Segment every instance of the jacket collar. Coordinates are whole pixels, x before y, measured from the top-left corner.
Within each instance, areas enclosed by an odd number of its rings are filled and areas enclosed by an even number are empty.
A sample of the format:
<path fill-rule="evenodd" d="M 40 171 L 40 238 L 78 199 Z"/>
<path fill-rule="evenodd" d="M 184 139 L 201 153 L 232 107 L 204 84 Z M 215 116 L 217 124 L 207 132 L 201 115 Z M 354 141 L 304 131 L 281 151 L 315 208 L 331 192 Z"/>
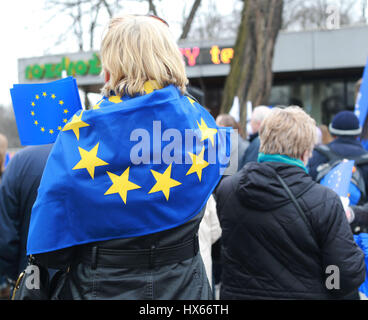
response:
<path fill-rule="evenodd" d="M 258 160 L 259 163 L 268 162 L 278 162 L 292 165 L 297 166 L 301 168 L 307 173 L 309 172 L 303 162 L 299 159 L 295 159 L 285 155 L 275 154 L 269 154 L 259 153 Z"/>

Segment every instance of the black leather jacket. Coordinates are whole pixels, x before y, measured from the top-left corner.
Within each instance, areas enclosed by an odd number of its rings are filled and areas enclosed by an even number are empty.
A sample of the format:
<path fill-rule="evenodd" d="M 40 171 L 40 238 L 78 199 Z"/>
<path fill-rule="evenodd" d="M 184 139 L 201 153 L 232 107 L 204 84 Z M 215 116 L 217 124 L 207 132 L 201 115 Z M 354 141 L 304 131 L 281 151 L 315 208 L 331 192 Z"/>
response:
<path fill-rule="evenodd" d="M 126 299 L 143 300 L 147 299 L 184 300 L 211 299 L 212 295 L 200 253 L 192 254 L 187 250 L 187 256 L 185 260 L 165 263 L 160 263 L 160 254 L 148 265 L 137 261 L 137 265 L 132 265 L 132 259 L 127 259 L 127 265 L 122 261 L 117 266 L 109 263 L 110 259 L 119 259 L 119 254 L 124 253 L 135 254 L 152 250 L 162 250 L 162 248 L 182 246 L 195 240 L 204 210 L 188 222 L 176 228 L 149 235 L 133 238 L 112 240 L 73 247 L 47 253 L 35 255 L 36 263 L 51 269 L 67 269 L 70 265 L 70 270 L 63 288 L 58 288 L 58 295 L 51 298 L 56 299 Z M 173 255 L 184 254 L 182 249 L 178 248 Z M 98 253 L 92 260 L 93 252 Z M 195 245 L 193 249 L 199 249 Z"/>

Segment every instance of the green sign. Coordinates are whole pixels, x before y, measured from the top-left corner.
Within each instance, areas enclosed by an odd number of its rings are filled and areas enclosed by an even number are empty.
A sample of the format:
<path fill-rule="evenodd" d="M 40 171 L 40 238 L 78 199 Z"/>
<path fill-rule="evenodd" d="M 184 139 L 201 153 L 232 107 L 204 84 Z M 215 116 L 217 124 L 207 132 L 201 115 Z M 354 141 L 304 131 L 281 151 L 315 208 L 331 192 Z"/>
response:
<path fill-rule="evenodd" d="M 36 64 L 27 66 L 25 72 L 26 79 L 47 79 L 60 78 L 62 75 L 62 71 L 65 70 L 68 76 L 74 76 L 99 75 L 101 71 L 101 64 L 99 56 L 94 52 L 93 58 L 87 61 L 80 60 L 76 61 L 72 61 L 67 57 L 63 57 L 60 63 L 55 64 L 47 63 L 43 65 Z"/>

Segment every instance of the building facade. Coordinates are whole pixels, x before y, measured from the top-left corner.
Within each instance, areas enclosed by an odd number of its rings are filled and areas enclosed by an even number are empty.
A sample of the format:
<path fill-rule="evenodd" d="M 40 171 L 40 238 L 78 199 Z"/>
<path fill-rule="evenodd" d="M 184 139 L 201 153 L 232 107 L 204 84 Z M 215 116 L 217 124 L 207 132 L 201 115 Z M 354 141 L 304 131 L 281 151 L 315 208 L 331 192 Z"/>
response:
<path fill-rule="evenodd" d="M 320 124 L 328 124 L 337 112 L 345 109 L 354 110 L 356 83 L 361 78 L 368 56 L 368 26 L 360 26 L 331 30 L 325 30 L 298 32 L 281 32 L 277 40 L 273 65 L 274 80 L 269 105 L 298 105 L 302 107 Z M 218 115 L 226 77 L 230 70 L 230 65 L 234 52 L 235 39 L 194 42 L 180 42 L 179 46 L 185 61 L 190 85 L 201 90 L 204 94 L 203 102 L 211 111 L 214 116 Z M 86 92 L 98 92 L 104 82 L 100 75 L 101 67 L 98 52 L 85 52 L 47 56 L 18 60 L 19 83 L 45 82 L 54 80 L 61 77 L 63 70 L 75 77 L 80 88 Z"/>

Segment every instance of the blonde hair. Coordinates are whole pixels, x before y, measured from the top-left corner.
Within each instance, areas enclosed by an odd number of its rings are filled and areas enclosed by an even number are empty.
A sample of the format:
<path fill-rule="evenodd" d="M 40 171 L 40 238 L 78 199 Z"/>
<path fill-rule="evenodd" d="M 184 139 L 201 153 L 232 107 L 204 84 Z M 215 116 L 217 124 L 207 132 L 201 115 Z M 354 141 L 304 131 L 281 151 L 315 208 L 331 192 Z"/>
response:
<path fill-rule="evenodd" d="M 312 152 L 313 149 L 317 141 L 316 122 L 306 113 L 299 107 L 292 106 L 284 109 L 276 108 L 272 109 L 270 114 L 263 121 L 259 132 L 260 140 L 260 152 L 267 154 L 277 154 L 286 155 L 292 158 L 301 159 L 305 151 Z"/>
<path fill-rule="evenodd" d="M 162 22 L 152 17 L 144 16 L 125 15 L 111 20 L 106 34 L 103 39 L 101 47 L 101 59 L 103 71 L 110 73 L 110 79 L 104 86 L 101 91 L 106 96 L 110 96 L 111 91 L 120 96 L 127 94 L 132 96 L 138 93 L 144 95 L 144 82 L 151 80 L 156 80 L 159 86 L 162 87 L 172 84 L 179 88 L 182 93 L 185 92 L 188 81 L 185 70 L 185 64 L 179 49 L 170 32 L 168 27 Z"/>

